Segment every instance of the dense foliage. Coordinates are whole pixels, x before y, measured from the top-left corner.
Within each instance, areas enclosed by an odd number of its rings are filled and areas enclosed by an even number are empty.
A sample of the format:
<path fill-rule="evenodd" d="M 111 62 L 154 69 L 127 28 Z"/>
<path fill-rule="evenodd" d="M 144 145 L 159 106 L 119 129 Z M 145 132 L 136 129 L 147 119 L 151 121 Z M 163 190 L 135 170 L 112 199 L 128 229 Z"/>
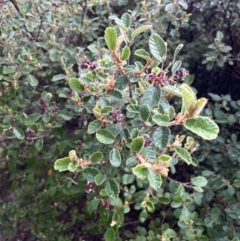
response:
<path fill-rule="evenodd" d="M 238 77 L 239 69 L 239 2 L 235 1 L 170 1 L 130 1 L 125 0 L 105 1 L 1 1 L 0 34 L 0 161 L 1 167 L 0 240 L 127 240 L 131 241 L 158 240 L 238 240 L 240 233 L 239 217 L 240 175 L 238 171 L 240 147 L 238 138 L 240 102 Z M 205 97 L 197 99 L 196 92 Z"/>

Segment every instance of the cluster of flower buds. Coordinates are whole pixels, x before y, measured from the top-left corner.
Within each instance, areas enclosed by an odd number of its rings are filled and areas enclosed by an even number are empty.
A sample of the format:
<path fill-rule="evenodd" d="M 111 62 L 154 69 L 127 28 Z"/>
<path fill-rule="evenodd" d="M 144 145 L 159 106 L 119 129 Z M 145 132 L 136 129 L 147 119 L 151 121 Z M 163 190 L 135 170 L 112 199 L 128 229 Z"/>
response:
<path fill-rule="evenodd" d="M 39 100 L 39 106 L 43 109 L 47 109 L 48 108 L 48 104 L 46 100 L 47 99 L 41 98 Z"/>
<path fill-rule="evenodd" d="M 86 58 L 88 57 L 84 56 L 81 63 L 79 63 L 79 67 L 83 69 L 88 69 L 93 70 L 97 67 L 97 63 L 95 62 L 93 62 Z"/>
<path fill-rule="evenodd" d="M 161 74 L 162 73 L 157 74 L 155 73 L 151 73 L 147 75 L 147 81 L 152 84 L 156 87 L 163 87 L 169 84 L 168 77 Z"/>
<path fill-rule="evenodd" d="M 173 76 L 173 80 L 177 82 L 183 82 L 186 76 L 190 74 L 189 73 L 185 68 L 181 68 L 179 69 L 175 72 Z"/>
<path fill-rule="evenodd" d="M 30 128 L 27 128 L 25 131 L 27 141 L 31 141 L 36 138 L 36 133 L 34 132 L 35 131 Z"/>
<path fill-rule="evenodd" d="M 96 187 L 96 183 L 94 182 L 88 182 L 85 187 L 85 192 L 88 193 L 93 192 L 95 187 Z"/>
<path fill-rule="evenodd" d="M 109 114 L 111 118 L 113 118 L 115 123 L 121 122 L 121 121 L 125 119 L 125 115 L 120 113 L 120 111 L 115 109 L 116 110 L 112 110 Z"/>
<path fill-rule="evenodd" d="M 151 145 L 152 143 L 152 139 L 150 137 L 146 136 L 144 136 L 144 140 L 145 142 L 144 146 L 147 147 Z"/>

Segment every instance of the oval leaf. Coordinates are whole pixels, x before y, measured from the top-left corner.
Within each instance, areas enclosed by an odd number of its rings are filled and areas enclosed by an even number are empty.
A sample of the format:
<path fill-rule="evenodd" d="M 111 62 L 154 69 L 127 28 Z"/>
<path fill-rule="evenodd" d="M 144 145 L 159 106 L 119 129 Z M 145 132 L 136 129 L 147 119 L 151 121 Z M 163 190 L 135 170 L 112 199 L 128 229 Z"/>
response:
<path fill-rule="evenodd" d="M 122 50 L 121 57 L 120 58 L 122 61 L 128 59 L 130 55 L 131 51 L 130 53 L 130 48 L 127 46 L 125 46 Z"/>
<path fill-rule="evenodd" d="M 110 151 L 109 158 L 110 162 L 113 167 L 119 167 L 121 164 L 121 156 L 118 150 L 116 149 L 114 149 Z"/>
<path fill-rule="evenodd" d="M 170 130 L 166 128 L 158 128 L 154 131 L 153 136 L 153 142 L 155 146 L 162 150 L 166 148 L 170 139 Z"/>
<path fill-rule="evenodd" d="M 80 82 L 79 79 L 75 78 L 71 78 L 69 82 L 69 85 L 72 90 L 78 93 L 81 93 L 84 89 L 84 88 Z"/>
<path fill-rule="evenodd" d="M 109 228 L 105 233 L 104 236 L 104 240 L 107 241 L 111 241 L 115 240 L 115 232 L 113 228 Z"/>
<path fill-rule="evenodd" d="M 144 139 L 141 135 L 141 137 L 138 137 L 134 138 L 131 144 L 130 149 L 134 152 L 139 152 L 143 149 L 144 143 Z"/>
<path fill-rule="evenodd" d="M 115 139 L 114 135 L 110 132 L 106 130 L 98 130 L 96 133 L 96 137 L 98 141 L 104 144 L 111 144 L 113 143 Z"/>
<path fill-rule="evenodd" d="M 142 104 L 146 104 L 149 105 L 150 108 L 156 106 L 158 103 L 161 97 L 161 89 L 153 86 L 154 85 L 150 85 L 145 91 L 142 98 Z"/>
<path fill-rule="evenodd" d="M 157 125 L 162 126 L 168 126 L 170 124 L 170 120 L 168 116 L 164 114 L 155 114 L 152 118 L 152 119 Z"/>
<path fill-rule="evenodd" d="M 88 127 L 88 133 L 91 134 L 95 133 L 102 125 L 102 122 L 98 120 L 95 120 L 89 124 Z"/>
<path fill-rule="evenodd" d="M 114 179 L 110 179 L 106 181 L 105 184 L 105 190 L 107 195 L 112 198 L 118 197 L 120 191 L 119 186 L 119 185 Z"/>
<path fill-rule="evenodd" d="M 182 111 L 181 111 L 183 115 L 187 110 L 188 112 L 188 110 L 192 104 L 193 102 L 194 104 L 196 100 L 196 96 L 192 89 L 187 84 L 183 84 L 179 87 L 182 92 L 182 99 L 183 97 L 182 106 Z"/>
<path fill-rule="evenodd" d="M 98 152 L 93 153 L 90 157 L 91 162 L 93 163 L 97 163 L 103 160 L 103 155 L 100 151 L 96 151 Z"/>
<path fill-rule="evenodd" d="M 178 88 L 174 86 L 170 85 L 165 85 L 167 86 L 162 87 L 162 90 L 166 91 L 165 92 L 178 97 L 182 97 L 182 91 Z"/>
<path fill-rule="evenodd" d="M 128 28 L 130 26 L 131 22 L 131 18 L 130 14 L 126 13 L 125 13 L 121 16 L 121 20 L 124 25 L 124 26 Z"/>
<path fill-rule="evenodd" d="M 180 61 L 176 61 L 172 66 L 171 71 L 173 75 L 181 66 L 182 62 Z"/>
<path fill-rule="evenodd" d="M 184 149 L 180 147 L 176 147 L 174 148 L 178 156 L 184 161 L 188 164 L 191 164 L 192 163 L 192 159 L 190 153 Z"/>
<path fill-rule="evenodd" d="M 70 158 L 68 157 L 64 157 L 66 158 L 62 158 L 55 161 L 54 165 L 54 169 L 59 171 L 60 172 L 68 170 L 68 167 L 71 162 Z"/>
<path fill-rule="evenodd" d="M 149 60 L 150 58 L 149 54 L 143 49 L 138 49 L 134 52 L 134 56 L 135 55 L 146 60 Z"/>
<path fill-rule="evenodd" d="M 135 167 L 133 168 L 132 169 L 133 174 L 137 176 L 138 178 L 142 179 L 146 179 L 148 177 L 149 173 L 149 169 L 143 164 L 140 164 Z"/>
<path fill-rule="evenodd" d="M 22 129 L 21 128 L 15 127 L 14 129 L 13 127 L 13 132 L 16 137 L 16 138 L 20 139 L 24 139 L 25 137 L 25 135 Z"/>
<path fill-rule="evenodd" d="M 163 39 L 157 34 L 154 34 L 150 36 L 149 41 L 149 48 L 151 53 L 157 60 L 162 61 L 162 57 L 167 53 L 167 46 Z"/>
<path fill-rule="evenodd" d="M 148 175 L 148 179 L 151 187 L 155 190 L 157 191 L 161 186 L 162 182 L 161 176 L 153 171 L 149 169 Z"/>
<path fill-rule="evenodd" d="M 144 104 L 140 106 L 140 117 L 145 121 L 147 121 L 150 115 L 150 109 L 148 105 L 146 104 Z"/>
<path fill-rule="evenodd" d="M 115 50 L 115 49 L 117 45 L 117 33 L 115 29 L 111 27 L 107 27 L 109 28 L 106 28 L 105 33 L 105 37 L 104 35 L 106 43 L 110 51 L 111 49 L 111 51 Z"/>
<path fill-rule="evenodd" d="M 216 138 L 219 132 L 219 127 L 210 119 L 211 118 L 198 116 L 198 117 L 187 119 L 187 120 L 184 125 L 184 127 L 188 129 L 194 133 L 207 140 L 211 140 Z"/>
<path fill-rule="evenodd" d="M 207 185 L 208 182 L 206 178 L 202 176 L 199 176 L 191 179 L 191 183 L 195 186 L 199 187 L 203 187 Z"/>
<path fill-rule="evenodd" d="M 133 31 L 132 34 L 132 38 L 133 38 L 142 33 L 143 32 L 144 32 L 149 29 L 152 28 L 152 25 L 145 25 L 141 26 Z"/>
<path fill-rule="evenodd" d="M 176 57 L 184 45 L 182 44 L 180 44 L 180 46 L 179 44 L 175 50 L 174 55 L 174 59 Z"/>

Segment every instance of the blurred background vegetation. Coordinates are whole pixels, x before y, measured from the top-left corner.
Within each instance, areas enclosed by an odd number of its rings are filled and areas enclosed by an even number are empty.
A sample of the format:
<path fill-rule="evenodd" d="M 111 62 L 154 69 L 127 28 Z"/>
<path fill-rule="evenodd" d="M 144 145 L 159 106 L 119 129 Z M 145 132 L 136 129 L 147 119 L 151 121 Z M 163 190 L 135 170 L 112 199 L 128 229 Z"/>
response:
<path fill-rule="evenodd" d="M 53 161 L 60 157 L 66 156 L 69 150 L 81 148 L 92 140 L 83 134 L 91 118 L 88 114 L 79 112 L 79 107 L 72 104 L 70 91 L 64 76 L 76 77 L 80 76 L 79 65 L 84 55 L 93 60 L 108 54 L 103 38 L 105 28 L 112 25 L 116 18 L 126 12 L 130 14 L 135 27 L 145 24 L 153 24 L 152 33 L 157 33 L 167 42 L 170 54 L 181 43 L 185 44 L 179 58 L 191 74 L 186 81 L 194 87 L 199 97 L 207 97 L 209 101 L 204 114 L 213 118 L 221 128 L 218 139 L 210 142 L 199 140 L 200 147 L 196 153 L 200 164 L 197 169 L 181 164 L 176 179 L 180 181 L 188 181 L 192 175 L 202 174 L 209 182 L 203 193 L 193 197 L 199 214 L 199 222 L 204 223 L 206 240 L 230 240 L 234 237 L 240 237 L 239 219 L 240 215 L 240 174 L 239 170 L 240 156 L 239 124 L 240 116 L 240 19 L 240 4 L 238 0 L 213 1 L 207 0 L 115 0 L 109 1 L 99 0 L 66 0 L 62 1 L 44 0 L 26 0 L 0 1 L 0 156 L 0 240 L 63 240 L 101 240 L 105 231 L 104 225 L 98 223 L 98 215 L 90 214 L 86 211 L 87 199 L 83 183 L 77 181 L 81 178 L 68 173 L 63 175 L 53 170 Z M 148 232 L 157 233 L 161 220 L 171 216 L 173 224 L 179 216 L 169 204 L 165 209 L 151 216 L 146 224 L 138 223 L 138 213 L 133 210 L 126 219 L 122 230 L 123 240 L 134 240 L 138 241 L 153 240 Z M 132 50 L 147 46 L 149 32 L 138 36 Z"/>

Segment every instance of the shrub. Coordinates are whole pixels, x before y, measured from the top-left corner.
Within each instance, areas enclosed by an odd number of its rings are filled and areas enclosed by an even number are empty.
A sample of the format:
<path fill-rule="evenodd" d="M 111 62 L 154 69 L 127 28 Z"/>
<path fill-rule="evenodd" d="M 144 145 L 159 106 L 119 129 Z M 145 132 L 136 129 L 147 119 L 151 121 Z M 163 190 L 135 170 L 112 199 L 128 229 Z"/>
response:
<path fill-rule="evenodd" d="M 210 140 L 216 138 L 218 131 L 217 125 L 207 117 L 198 116 L 207 102 L 206 98 L 197 99 L 195 94 L 187 84 L 177 84 L 183 81 L 189 72 L 181 67 L 181 61 L 175 60 L 182 46 L 177 46 L 172 60 L 167 58 L 167 45 L 159 35 L 153 33 L 149 39 L 150 54 L 144 49 L 138 49 L 133 53 L 146 63 L 136 61 L 133 66 L 129 61 L 131 53 L 130 48 L 136 36 L 152 27 L 148 25 L 144 25 L 136 29 L 130 29 L 131 23 L 131 16 L 125 12 L 120 19 L 116 19 L 121 34 L 119 36 L 113 27 L 108 27 L 105 31 L 105 40 L 110 52 L 110 56 L 105 56 L 96 62 L 92 62 L 84 57 L 80 65 L 82 69 L 80 78 L 69 78 L 69 85 L 72 90 L 72 100 L 76 103 L 83 113 L 94 115 L 95 119 L 87 125 L 87 130 L 83 135 L 86 140 L 81 150 L 71 150 L 68 156 L 57 160 L 54 165 L 55 170 L 68 171 L 79 174 L 78 182 L 84 183 L 88 201 L 86 205 L 87 212 L 99 218 L 98 225 L 104 229 L 108 228 L 104 235 L 105 240 L 119 240 L 129 238 L 129 240 L 140 240 L 136 233 L 125 228 L 123 234 L 120 230 L 124 224 L 124 217 L 136 211 L 140 223 L 146 221 L 154 212 L 158 212 L 163 209 L 165 205 L 170 205 L 174 209 L 178 210 L 178 225 L 181 229 L 170 229 L 174 213 L 164 215 L 164 222 L 158 230 L 144 235 L 153 240 L 165 239 L 169 240 L 178 236 L 183 240 L 193 240 L 197 237 L 201 239 L 205 239 L 203 224 L 196 225 L 194 221 L 198 216 L 193 207 L 195 202 L 191 195 L 197 196 L 203 192 L 202 187 L 207 186 L 207 179 L 202 176 L 195 177 L 185 183 L 168 176 L 169 169 L 177 170 L 177 163 L 181 160 L 190 165 L 198 166 L 198 161 L 190 155 L 197 149 L 193 136 L 182 135 L 179 129 L 176 134 L 170 131 L 173 127 L 181 125 L 205 139 Z M 181 111 L 175 97 L 182 99 Z M 185 188 L 191 189 L 192 194 L 188 193 Z"/>

